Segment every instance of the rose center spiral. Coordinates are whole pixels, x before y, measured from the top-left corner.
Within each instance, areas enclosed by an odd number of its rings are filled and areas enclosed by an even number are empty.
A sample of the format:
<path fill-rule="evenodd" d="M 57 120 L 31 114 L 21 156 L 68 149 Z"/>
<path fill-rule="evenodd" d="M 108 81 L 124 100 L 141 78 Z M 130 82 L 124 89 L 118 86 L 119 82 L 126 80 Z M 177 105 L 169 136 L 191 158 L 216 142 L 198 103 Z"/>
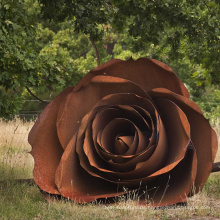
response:
<path fill-rule="evenodd" d="M 126 153 L 133 142 L 134 140 L 134 135 L 128 135 L 130 136 L 126 135 L 128 136 L 121 134 L 117 136 L 115 140 L 114 147 L 114 151 L 113 153 L 117 155 L 122 155 Z"/>

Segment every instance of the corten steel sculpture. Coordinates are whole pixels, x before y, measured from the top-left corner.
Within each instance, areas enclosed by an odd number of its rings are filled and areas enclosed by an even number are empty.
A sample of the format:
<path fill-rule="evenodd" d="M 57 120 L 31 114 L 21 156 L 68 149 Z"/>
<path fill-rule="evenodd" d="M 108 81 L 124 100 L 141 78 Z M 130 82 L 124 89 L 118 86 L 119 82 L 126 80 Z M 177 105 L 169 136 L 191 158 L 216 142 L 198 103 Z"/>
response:
<path fill-rule="evenodd" d="M 68 88 L 61 93 L 46 107 L 29 134 L 29 142 L 32 146 L 32 154 L 35 162 L 34 173 L 34 180 L 41 190 L 50 194 L 59 195 L 79 203 L 87 203 L 102 198 L 109 198 L 122 195 L 137 189 L 140 203 L 149 204 L 155 206 L 164 206 L 186 201 L 188 197 L 201 190 L 210 174 L 217 150 L 217 136 L 198 106 L 189 99 L 189 93 L 184 85 L 170 68 L 163 63 L 152 59 L 142 58 L 135 61 L 131 58 L 127 61 L 116 59 L 111 60 L 90 71 L 76 86 Z"/>

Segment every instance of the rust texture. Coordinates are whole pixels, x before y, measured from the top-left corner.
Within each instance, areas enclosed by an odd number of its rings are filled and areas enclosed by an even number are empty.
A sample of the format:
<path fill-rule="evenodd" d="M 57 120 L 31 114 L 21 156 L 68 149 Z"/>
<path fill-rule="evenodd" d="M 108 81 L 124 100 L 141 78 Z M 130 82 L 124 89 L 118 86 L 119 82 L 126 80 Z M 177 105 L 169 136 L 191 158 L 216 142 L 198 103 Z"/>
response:
<path fill-rule="evenodd" d="M 33 127 L 29 135 L 29 142 L 32 146 L 31 153 L 35 160 L 34 175 L 34 180 L 44 194 L 61 196 L 72 200 L 78 203 L 87 203 L 99 199 L 111 198 L 116 196 L 125 195 L 131 192 L 136 193 L 140 203 L 153 206 L 165 206 L 187 201 L 187 197 L 198 192 L 202 189 L 210 174 L 217 150 L 217 138 L 216 134 L 202 114 L 197 104 L 190 100 L 188 90 L 171 69 L 163 63 L 152 59 L 142 58 L 135 61 L 132 58 L 126 61 L 115 59 L 109 61 L 93 69 L 79 82 L 77 86 L 68 88 L 56 97 L 45 109 Z"/>

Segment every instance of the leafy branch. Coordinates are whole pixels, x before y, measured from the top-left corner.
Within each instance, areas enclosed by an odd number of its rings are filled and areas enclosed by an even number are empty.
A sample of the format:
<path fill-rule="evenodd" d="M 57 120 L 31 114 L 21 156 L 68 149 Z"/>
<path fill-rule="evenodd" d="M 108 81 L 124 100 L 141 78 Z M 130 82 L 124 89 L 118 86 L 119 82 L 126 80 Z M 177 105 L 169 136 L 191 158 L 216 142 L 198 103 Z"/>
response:
<path fill-rule="evenodd" d="M 92 38 L 89 36 L 88 38 L 92 44 L 96 54 L 97 64 L 98 67 L 100 64 L 100 62 L 99 53 L 96 45 Z"/>
<path fill-rule="evenodd" d="M 36 99 L 41 102 L 44 103 L 48 104 L 49 102 L 43 100 L 38 97 L 26 86 L 25 87 L 29 93 L 31 95 Z"/>

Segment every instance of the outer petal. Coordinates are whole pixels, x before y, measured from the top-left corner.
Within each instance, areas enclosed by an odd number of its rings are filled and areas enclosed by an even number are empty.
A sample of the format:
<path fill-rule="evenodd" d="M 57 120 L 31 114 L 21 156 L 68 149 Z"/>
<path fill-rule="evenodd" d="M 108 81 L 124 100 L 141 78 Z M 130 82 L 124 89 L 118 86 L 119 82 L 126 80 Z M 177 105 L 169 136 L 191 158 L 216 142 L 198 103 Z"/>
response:
<path fill-rule="evenodd" d="M 63 150 L 60 144 L 59 140 L 57 136 L 56 125 L 57 115 L 60 104 L 63 98 L 64 98 L 72 91 L 73 87 L 70 87 L 65 90 L 56 97 L 45 109 L 33 127 L 29 134 L 28 141 L 32 145 L 32 149 L 31 153 L 34 158 L 35 163 L 34 170 L 34 179 L 37 185 L 43 190 L 49 193 L 54 194 L 60 194 L 55 185 L 55 172 L 57 168 L 63 153 Z"/>
<path fill-rule="evenodd" d="M 77 91 L 81 86 L 86 84 L 91 78 L 97 75 L 101 75 L 106 74 L 104 75 L 114 76 L 130 80 L 131 81 L 138 85 L 146 91 L 156 88 L 166 88 L 176 93 L 184 96 L 189 97 L 188 91 L 184 85 L 179 79 L 170 67 L 159 61 L 153 59 L 145 58 L 141 58 L 135 61 L 131 58 L 126 61 L 115 59 L 109 61 L 95 68 L 88 73 L 78 84 L 75 88 Z"/>
<path fill-rule="evenodd" d="M 79 159 L 76 152 L 76 134 L 71 140 L 68 145 L 63 155 L 60 163 L 56 173 L 56 184 L 62 196 L 81 203 L 85 203 L 93 201 L 99 198 L 107 198 L 125 194 L 125 192 L 118 192 L 117 185 L 103 180 L 95 177 L 87 173 L 80 165 Z"/>
<path fill-rule="evenodd" d="M 201 190 L 207 179 L 211 171 L 217 150 L 217 137 L 215 131 L 210 127 L 209 120 L 205 119 L 196 103 L 184 97 L 174 93 L 166 89 L 159 88 L 151 91 L 150 94 L 153 99 L 157 102 L 157 98 L 164 98 L 168 99 L 172 101 L 179 106 L 186 115 L 188 119 L 190 125 L 191 131 L 191 138 L 196 150 L 197 158 L 198 158 L 197 173 L 195 183 L 196 192 Z"/>
<path fill-rule="evenodd" d="M 195 150 L 193 149 L 188 149 L 184 159 L 173 169 L 168 173 L 164 174 L 148 183 L 147 185 L 146 192 L 147 192 L 145 196 L 151 200 L 151 205 L 156 206 L 163 206 L 172 205 L 181 202 L 187 202 L 187 196 L 192 189 L 196 174 L 196 169 L 197 159 Z M 146 202 L 144 197 L 140 197 L 140 202 Z"/>
<path fill-rule="evenodd" d="M 165 99 L 161 98 L 163 99 L 157 98 L 159 99 L 155 99 L 156 105 L 158 109 L 161 118 L 164 124 L 168 140 L 168 155 L 166 159 L 166 165 L 168 165 L 177 161 L 181 161 L 184 157 L 186 153 L 187 147 L 189 145 L 190 141 L 190 125 L 186 116 L 182 110 L 174 103 L 172 101 Z"/>

